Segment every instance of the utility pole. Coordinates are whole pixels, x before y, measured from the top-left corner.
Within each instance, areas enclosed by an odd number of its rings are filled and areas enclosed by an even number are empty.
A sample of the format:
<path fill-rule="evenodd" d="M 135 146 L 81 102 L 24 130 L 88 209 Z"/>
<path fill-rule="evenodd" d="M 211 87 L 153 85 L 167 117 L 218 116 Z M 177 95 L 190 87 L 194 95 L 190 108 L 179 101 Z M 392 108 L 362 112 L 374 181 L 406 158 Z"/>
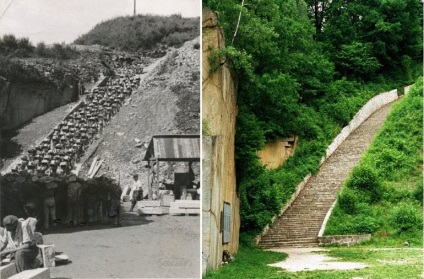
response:
<path fill-rule="evenodd" d="M 134 18 L 136 15 L 136 0 L 134 0 Z"/>

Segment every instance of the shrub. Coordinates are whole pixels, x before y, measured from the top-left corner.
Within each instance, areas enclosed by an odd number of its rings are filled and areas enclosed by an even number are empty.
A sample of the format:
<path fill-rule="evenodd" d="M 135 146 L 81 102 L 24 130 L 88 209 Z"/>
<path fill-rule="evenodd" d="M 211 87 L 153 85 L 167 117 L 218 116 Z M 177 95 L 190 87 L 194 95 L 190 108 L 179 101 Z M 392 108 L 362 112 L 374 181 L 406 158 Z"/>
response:
<path fill-rule="evenodd" d="M 368 194 L 371 202 L 375 202 L 381 199 L 382 193 L 382 184 L 375 171 L 371 168 L 365 165 L 361 165 L 354 168 L 349 178 L 346 182 L 346 186 L 351 189 L 356 189 L 360 191 L 364 191 L 364 194 Z"/>
<path fill-rule="evenodd" d="M 357 205 L 358 201 L 357 196 L 354 190 L 347 188 L 345 188 L 342 193 L 338 195 L 338 204 L 341 210 L 342 209 L 345 213 L 350 214 L 355 214 L 357 211 Z"/>
<path fill-rule="evenodd" d="M 356 234 L 373 233 L 377 230 L 379 226 L 379 222 L 374 218 L 370 216 L 360 215 L 359 215 L 354 218 L 354 230 Z"/>
<path fill-rule="evenodd" d="M 400 233 L 401 232 L 413 231 L 413 230 L 422 228 L 422 213 L 412 204 L 403 202 L 398 205 L 391 210 L 390 215 L 390 222 L 393 227 Z"/>
<path fill-rule="evenodd" d="M 416 186 L 413 192 L 413 196 L 422 206 L 423 204 L 423 178 L 421 175 L 420 179 L 416 185 Z"/>

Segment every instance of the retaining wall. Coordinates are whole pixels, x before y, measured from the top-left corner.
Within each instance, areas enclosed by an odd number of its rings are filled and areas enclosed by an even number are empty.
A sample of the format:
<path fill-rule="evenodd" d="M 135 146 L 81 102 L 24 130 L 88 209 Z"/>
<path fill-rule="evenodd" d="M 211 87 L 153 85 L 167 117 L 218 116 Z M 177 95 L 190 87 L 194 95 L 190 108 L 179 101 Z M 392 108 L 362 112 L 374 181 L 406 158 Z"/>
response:
<path fill-rule="evenodd" d="M 371 238 L 371 234 L 366 234 L 364 235 L 340 235 L 326 236 L 322 236 L 318 237 L 319 246 L 320 245 L 329 245 L 327 244 L 336 245 L 345 245 L 349 246 L 353 244 L 357 244 L 362 242 L 366 240 L 370 240 Z"/>
<path fill-rule="evenodd" d="M 349 125 L 345 126 L 342 130 L 329 146 L 326 151 L 326 155 L 325 159 L 329 157 L 348 136 L 360 125 L 373 113 L 381 107 L 398 99 L 397 89 L 391 91 L 379 94 L 371 99 L 360 109 L 349 123 Z"/>

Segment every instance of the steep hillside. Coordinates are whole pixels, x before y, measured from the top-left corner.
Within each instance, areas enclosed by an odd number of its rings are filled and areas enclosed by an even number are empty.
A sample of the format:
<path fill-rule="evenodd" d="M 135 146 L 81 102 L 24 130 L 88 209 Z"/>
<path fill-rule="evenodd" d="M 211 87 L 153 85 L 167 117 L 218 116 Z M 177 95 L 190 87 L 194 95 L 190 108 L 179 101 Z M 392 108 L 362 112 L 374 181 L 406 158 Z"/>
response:
<path fill-rule="evenodd" d="M 110 47 L 118 50 L 131 51 L 149 50 L 154 48 L 161 44 L 168 46 L 180 47 L 185 42 L 193 39 L 197 37 L 199 33 L 199 18 L 183 18 L 178 15 L 173 15 L 168 17 L 148 15 L 131 16 L 119 17 L 97 24 L 90 32 L 79 37 L 74 44 L 89 45 L 97 44 Z"/>
<path fill-rule="evenodd" d="M 98 175 L 106 173 L 120 180 L 121 185 L 131 183 L 132 178 L 131 174 L 135 172 L 139 173 L 142 182 L 147 181 L 147 173 L 142 161 L 148 144 L 153 135 L 164 134 L 198 134 L 200 125 L 199 115 L 200 111 L 200 66 L 199 38 L 186 42 L 180 49 L 170 49 L 165 57 L 156 61 L 152 65 L 145 69 L 146 74 L 141 75 L 141 87 L 135 92 L 131 96 L 95 142 L 81 162 L 86 162 L 83 166 L 81 175 L 84 176 L 88 170 L 94 156 L 100 156 L 104 161 Z M 198 166 L 195 166 L 195 173 L 198 173 Z M 180 165 L 181 169 L 188 166 Z"/>

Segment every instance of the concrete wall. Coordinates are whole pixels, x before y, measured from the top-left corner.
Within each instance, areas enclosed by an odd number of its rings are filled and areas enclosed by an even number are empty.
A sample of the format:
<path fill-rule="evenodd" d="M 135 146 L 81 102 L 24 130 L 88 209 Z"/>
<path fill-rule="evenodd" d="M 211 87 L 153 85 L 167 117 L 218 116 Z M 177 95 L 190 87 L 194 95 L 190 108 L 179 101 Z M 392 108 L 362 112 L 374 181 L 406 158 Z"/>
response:
<path fill-rule="evenodd" d="M 385 105 L 394 101 L 398 99 L 397 89 L 391 91 L 379 94 L 368 101 L 357 113 L 349 123 L 349 125 L 343 128 L 339 134 L 328 147 L 326 153 L 326 158 L 328 158 L 349 135 L 374 112 Z"/>
<path fill-rule="evenodd" d="M 235 160 L 234 156 L 235 126 L 237 111 L 237 85 L 234 76 L 225 64 L 212 74 L 210 72 L 210 65 L 208 59 L 211 53 L 211 47 L 214 49 L 223 48 L 225 44 L 222 30 L 217 23 L 216 15 L 210 11 L 205 10 L 203 14 L 202 59 L 203 64 L 202 73 L 202 121 L 206 122 L 210 131 L 209 135 L 204 135 L 202 142 L 202 217 L 202 253 L 203 273 L 208 269 L 217 269 L 222 261 L 223 250 L 228 250 L 232 255 L 238 251 L 238 245 L 240 221 L 239 212 L 239 198 L 236 193 Z M 231 235 L 229 244 L 222 244 L 222 235 L 220 231 L 221 213 L 225 201 L 231 205 Z"/>
<path fill-rule="evenodd" d="M 273 169 L 277 168 L 283 164 L 288 158 L 294 154 L 296 145 L 297 145 L 298 139 L 297 137 L 292 137 L 290 138 L 283 138 L 272 141 L 267 142 L 264 149 L 258 152 L 258 155 L 262 164 L 266 166 L 267 169 Z"/>
<path fill-rule="evenodd" d="M 331 155 L 346 138 L 360 125 L 370 116 L 376 111 L 385 105 L 390 103 L 398 99 L 399 97 L 396 89 L 388 92 L 382 93 L 374 97 L 367 102 L 358 112 L 349 123 L 349 125 L 345 126 L 332 143 L 327 149 L 325 158 L 322 159 L 321 164 L 328 158 L 331 156 Z M 327 223 L 329 219 L 337 201 L 337 199 L 327 213 L 319 232 L 319 238 L 323 235 Z"/>
<path fill-rule="evenodd" d="M 64 85 L 61 89 L 51 84 L 39 82 L 27 82 L 23 83 L 15 82 L 12 83 L 1 77 L 0 78 L 0 116 L 2 120 L 1 127 L 3 129 L 14 129 L 37 116 L 38 116 L 55 108 L 69 103 L 78 99 L 78 82 L 70 76 L 66 76 L 64 81 Z"/>

